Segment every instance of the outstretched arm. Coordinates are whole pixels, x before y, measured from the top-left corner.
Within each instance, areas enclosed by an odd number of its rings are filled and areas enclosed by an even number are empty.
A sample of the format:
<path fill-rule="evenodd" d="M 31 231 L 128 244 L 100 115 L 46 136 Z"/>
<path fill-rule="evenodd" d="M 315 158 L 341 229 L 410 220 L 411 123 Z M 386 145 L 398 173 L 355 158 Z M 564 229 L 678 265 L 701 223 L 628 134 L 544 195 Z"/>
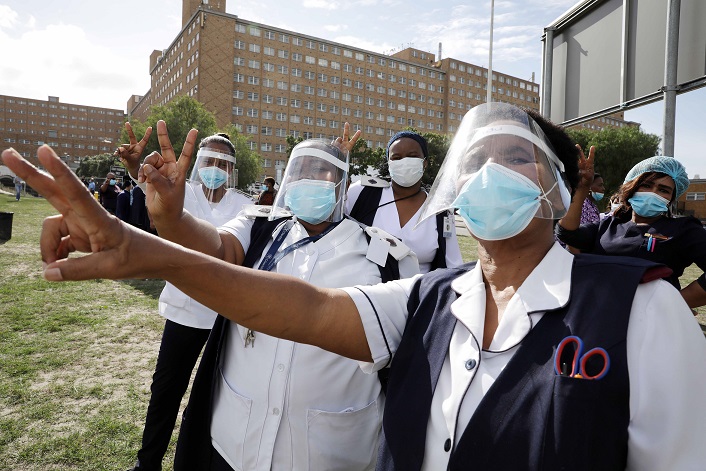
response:
<path fill-rule="evenodd" d="M 317 288 L 293 277 L 239 267 L 159 238 L 125 224 L 109 214 L 94 200 L 75 174 L 59 159 L 49 146 L 41 146 L 38 151 L 38 159 L 51 175 L 41 173 L 12 149 L 3 152 L 4 163 L 46 198 L 61 214 L 45 219 L 40 240 L 40 246 L 45 278 L 50 281 L 69 281 L 101 278 L 120 279 L 141 277 L 162 278 L 172 283 L 191 297 L 244 326 L 271 335 L 302 343 L 307 343 L 357 360 L 370 361 L 371 357 L 361 320 L 352 299 L 341 290 Z M 68 258 L 73 251 L 89 253 L 82 257 Z"/>

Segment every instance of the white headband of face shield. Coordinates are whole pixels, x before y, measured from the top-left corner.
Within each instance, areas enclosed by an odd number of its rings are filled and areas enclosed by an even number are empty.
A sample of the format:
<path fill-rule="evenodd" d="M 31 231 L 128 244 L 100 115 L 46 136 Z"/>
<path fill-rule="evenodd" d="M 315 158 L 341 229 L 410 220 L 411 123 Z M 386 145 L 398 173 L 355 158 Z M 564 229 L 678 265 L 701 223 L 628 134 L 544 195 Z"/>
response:
<path fill-rule="evenodd" d="M 197 153 L 197 158 L 201 157 L 208 158 L 215 158 L 225 160 L 233 163 L 234 165 L 236 162 L 235 156 L 228 154 L 208 149 L 204 148 L 200 148 Z"/>
<path fill-rule="evenodd" d="M 325 151 L 318 149 L 309 147 L 305 147 L 300 149 L 294 149 L 290 156 L 290 162 L 294 160 L 295 158 L 307 156 L 319 158 L 331 163 L 342 170 L 347 172 L 349 169 L 348 163 L 336 158 L 329 153 Z"/>
<path fill-rule="evenodd" d="M 469 148 L 473 146 L 478 141 L 489 136 L 498 135 L 514 135 L 530 142 L 543 151 L 552 162 L 553 162 L 560 172 L 564 172 L 564 165 L 552 150 L 536 135 L 531 132 L 527 129 L 519 126 L 509 125 L 499 125 L 495 126 L 488 126 L 477 129 L 472 138 L 469 144 Z"/>

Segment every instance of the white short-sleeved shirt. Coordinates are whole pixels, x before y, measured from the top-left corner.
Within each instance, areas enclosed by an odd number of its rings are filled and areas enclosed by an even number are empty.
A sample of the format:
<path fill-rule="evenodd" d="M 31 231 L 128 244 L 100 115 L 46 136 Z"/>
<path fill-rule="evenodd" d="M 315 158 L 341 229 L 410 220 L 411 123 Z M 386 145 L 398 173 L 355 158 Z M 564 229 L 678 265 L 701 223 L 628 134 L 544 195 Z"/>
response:
<path fill-rule="evenodd" d="M 668 469 L 691 470 L 705 469 L 706 453 L 702 438 L 706 435 L 706 405 L 702 398 L 706 385 L 706 341 L 698 325 L 679 292 L 662 280 L 639 285 L 633 301 L 627 335 L 627 354 L 630 390 L 630 422 L 628 428 L 628 470 L 655 471 Z M 482 350 L 485 306 L 485 291 L 480 264 L 452 282 L 452 288 L 460 295 L 450 308 L 458 320 L 432 401 L 430 419 L 428 423 L 424 465 L 425 470 L 446 469 L 449 454 L 444 451 L 444 442 L 450 438 L 457 442 L 479 403 L 516 351 L 521 341 L 547 310 L 558 308 L 565 304 L 570 294 L 573 256 L 556 243 L 517 291 L 508 304 L 488 350 Z M 389 357 L 385 340 L 395 349 L 401 338 L 407 315 L 407 299 L 417 277 L 370 287 L 346 288 L 361 316 L 375 364 L 360 364 L 366 371 L 373 371 L 388 363 Z M 466 359 L 475 359 L 478 367 L 469 371 L 464 366 Z M 368 298 L 375 305 L 382 327 L 373 309 Z"/>
<path fill-rule="evenodd" d="M 415 252 L 419 261 L 421 274 L 431 270 L 431 264 L 435 257 L 438 246 L 438 235 L 435 217 L 430 217 L 415 227 L 419 218 L 421 209 L 401 228 L 396 204 L 392 203 L 394 196 L 392 187 L 382 188 L 382 195 L 372 225 L 379 228 L 400 239 Z M 446 264 L 450 269 L 463 263 L 453 220 L 450 224 L 451 233 L 450 237 L 445 238 L 446 244 Z M 351 184 L 347 193 L 346 207 L 347 215 L 351 212 L 364 186 L 359 182 Z"/>
<path fill-rule="evenodd" d="M 215 388 L 212 417 L 211 435 L 213 446 L 235 470 L 282 470 L 373 469 L 376 461 L 377 446 L 383 407 L 383 397 L 377 375 L 364 374 L 356 362 L 312 346 L 279 339 L 255 331 L 254 346 L 244 346 L 248 330 L 231 321 L 220 367 L 220 379 Z M 350 220 L 344 220 L 323 238 L 295 250 L 280 260 L 273 271 L 291 275 L 321 287 L 343 287 L 354 283 L 369 284 L 380 283 L 381 277 L 378 266 L 366 259 L 368 243 L 359 225 Z M 253 220 L 238 218 L 219 228 L 236 237 L 247 253 Z M 280 250 L 309 235 L 297 222 L 285 239 Z M 272 235 L 273 240 L 283 228 L 281 224 Z M 271 244 L 271 240 L 263 252 L 264 257 Z"/>
<path fill-rule="evenodd" d="M 234 190 L 228 190 L 218 204 L 213 204 L 208 201 L 199 183 L 187 182 L 185 189 L 184 209 L 195 217 L 209 222 L 217 227 L 236 217 L 244 204 L 253 204 L 250 199 Z M 170 283 L 166 283 L 159 300 L 159 313 L 170 321 L 189 327 L 204 329 L 212 329 L 217 313 L 202 304 L 192 299 Z"/>

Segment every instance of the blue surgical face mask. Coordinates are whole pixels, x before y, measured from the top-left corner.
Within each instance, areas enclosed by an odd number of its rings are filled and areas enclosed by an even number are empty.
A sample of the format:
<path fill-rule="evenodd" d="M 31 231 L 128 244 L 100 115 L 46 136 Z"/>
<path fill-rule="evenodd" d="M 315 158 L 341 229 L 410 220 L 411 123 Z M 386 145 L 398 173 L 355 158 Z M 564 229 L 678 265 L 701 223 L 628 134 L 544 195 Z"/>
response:
<path fill-rule="evenodd" d="M 115 185 L 116 183 L 116 179 L 113 179 L 109 180 L 109 185 Z"/>
<path fill-rule="evenodd" d="M 669 200 L 666 199 L 652 192 L 636 192 L 628 201 L 637 215 L 648 218 L 655 217 L 666 214 L 668 210 Z"/>
<path fill-rule="evenodd" d="M 592 190 L 591 195 L 596 202 L 597 202 L 603 199 L 604 195 L 604 193 L 594 192 Z"/>
<path fill-rule="evenodd" d="M 311 224 L 318 224 L 328 219 L 336 207 L 336 201 L 335 186 L 334 182 L 315 180 L 303 179 L 287 184 L 286 191 L 284 198 L 285 205 L 299 218 Z"/>
<path fill-rule="evenodd" d="M 262 191 L 266 191 L 268 190 L 268 186 L 266 185 L 261 185 L 261 189 Z"/>
<path fill-rule="evenodd" d="M 543 199 L 541 189 L 532 181 L 523 175 L 498 164 L 486 162 L 481 169 L 473 174 L 461 189 L 453 204 L 459 211 L 469 229 L 477 238 L 485 240 L 502 240 L 511 238 L 523 231 L 529 224 L 537 212 Z"/>
<path fill-rule="evenodd" d="M 224 170 L 220 168 L 213 166 L 209 166 L 205 167 L 202 167 L 198 169 L 199 176 L 203 184 L 209 189 L 213 190 L 218 188 L 226 183 L 228 179 L 228 173 Z"/>

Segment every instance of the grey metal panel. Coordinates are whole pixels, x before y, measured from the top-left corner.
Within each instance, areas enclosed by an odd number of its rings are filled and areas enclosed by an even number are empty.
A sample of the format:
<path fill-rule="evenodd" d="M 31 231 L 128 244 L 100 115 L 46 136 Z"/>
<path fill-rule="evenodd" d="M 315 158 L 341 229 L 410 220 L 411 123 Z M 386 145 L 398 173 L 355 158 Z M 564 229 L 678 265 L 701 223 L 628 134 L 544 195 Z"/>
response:
<path fill-rule="evenodd" d="M 631 0 L 629 8 L 627 58 L 626 99 L 631 100 L 658 91 L 664 82 L 664 78 L 666 26 L 668 4 L 668 0 Z"/>
<path fill-rule="evenodd" d="M 554 39 L 554 59 L 552 79 L 552 94 L 551 119 L 556 122 L 569 120 L 613 105 L 620 101 L 622 51 L 621 47 L 623 24 L 622 12 L 623 6 L 622 0 L 607 0 L 588 12 L 575 22 L 556 32 Z"/>
<path fill-rule="evenodd" d="M 543 89 L 551 98 L 550 117 L 555 122 L 573 124 L 617 111 L 632 108 L 664 98 L 660 89 L 664 85 L 666 22 L 669 0 L 624 0 L 628 5 L 625 22 L 620 20 L 623 13 L 623 0 L 583 0 L 546 28 L 553 29 L 551 75 L 551 80 Z M 681 87 L 681 93 L 706 85 L 706 0 L 681 0 L 680 31 L 677 80 Z M 625 50 L 621 59 L 624 28 Z M 621 68 L 624 64 L 625 75 L 621 77 Z M 624 92 L 622 99 L 620 93 L 622 87 Z"/>
<path fill-rule="evenodd" d="M 680 84 L 691 81 L 706 75 L 706 1 L 702 0 L 681 0 L 679 55 L 677 79 Z"/>

